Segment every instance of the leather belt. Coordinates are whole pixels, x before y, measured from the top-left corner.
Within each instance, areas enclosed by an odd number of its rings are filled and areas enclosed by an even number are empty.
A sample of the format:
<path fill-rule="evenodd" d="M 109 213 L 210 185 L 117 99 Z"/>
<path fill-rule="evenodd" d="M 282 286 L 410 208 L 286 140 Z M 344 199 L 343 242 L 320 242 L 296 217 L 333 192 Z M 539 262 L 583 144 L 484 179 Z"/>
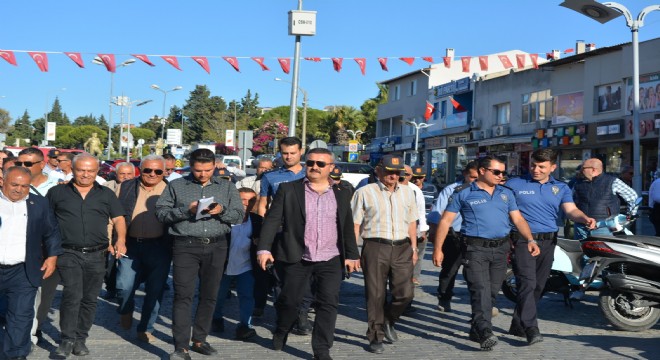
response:
<path fill-rule="evenodd" d="M 365 238 L 362 240 L 368 241 L 375 242 L 392 246 L 399 246 L 407 244 L 411 243 L 409 238 L 407 238 L 399 240 L 392 240 L 381 238 Z"/>
<path fill-rule="evenodd" d="M 105 244 L 89 247 L 83 247 L 68 245 L 62 244 L 62 247 L 65 249 L 76 251 L 84 253 L 90 253 L 97 252 L 103 250 L 107 250 L 108 246 L 109 245 Z"/>
<path fill-rule="evenodd" d="M 162 237 L 150 238 L 132 237 L 130 237 L 129 235 L 128 240 L 132 240 L 138 242 L 138 243 L 156 241 L 162 239 Z"/>
<path fill-rule="evenodd" d="M 463 240 L 466 244 L 475 246 L 479 246 L 489 248 L 495 248 L 500 246 L 509 241 L 508 237 L 494 239 L 490 239 L 477 237 L 473 237 L 463 236 Z"/>
<path fill-rule="evenodd" d="M 209 244 L 215 243 L 226 239 L 226 237 L 225 236 L 213 237 L 190 237 L 180 236 L 176 236 L 174 237 L 176 241 L 183 241 L 191 243 L 198 243 L 206 245 Z"/>
<path fill-rule="evenodd" d="M 556 236 L 556 232 L 548 232 L 544 233 L 533 233 L 532 235 L 534 239 L 539 240 L 554 240 Z"/>
<path fill-rule="evenodd" d="M 0 269 L 10 269 L 24 264 L 23 262 L 19 262 L 21 263 L 10 265 L 0 264 Z"/>

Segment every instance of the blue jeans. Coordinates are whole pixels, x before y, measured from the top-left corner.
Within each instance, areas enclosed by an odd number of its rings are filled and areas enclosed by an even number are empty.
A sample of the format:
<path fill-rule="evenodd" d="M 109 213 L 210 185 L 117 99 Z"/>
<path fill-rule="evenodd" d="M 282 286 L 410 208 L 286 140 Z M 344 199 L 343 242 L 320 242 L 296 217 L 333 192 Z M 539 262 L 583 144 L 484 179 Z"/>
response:
<path fill-rule="evenodd" d="M 240 324 L 244 326 L 251 327 L 251 318 L 255 302 L 253 294 L 254 288 L 254 277 L 251 270 L 250 270 L 238 275 L 223 275 L 218 293 L 213 319 L 221 319 L 223 316 L 223 308 L 232 279 L 236 279 L 236 288 L 239 300 L 239 316 Z"/>
<path fill-rule="evenodd" d="M 164 288 L 169 272 L 172 257 L 170 243 L 163 239 L 139 241 L 129 237 L 127 241 L 127 257 L 122 257 L 118 259 L 116 284 L 119 306 L 118 310 L 119 314 L 132 314 L 135 306 L 134 298 L 135 292 L 141 282 L 145 282 L 145 294 L 140 321 L 137 327 L 137 332 L 153 332 L 154 326 L 162 300 Z"/>
<path fill-rule="evenodd" d="M 591 235 L 612 235 L 612 232 L 607 228 L 597 228 L 593 230 L 590 230 L 581 224 L 575 224 L 574 227 L 575 235 L 575 240 L 581 240 L 586 238 Z"/>

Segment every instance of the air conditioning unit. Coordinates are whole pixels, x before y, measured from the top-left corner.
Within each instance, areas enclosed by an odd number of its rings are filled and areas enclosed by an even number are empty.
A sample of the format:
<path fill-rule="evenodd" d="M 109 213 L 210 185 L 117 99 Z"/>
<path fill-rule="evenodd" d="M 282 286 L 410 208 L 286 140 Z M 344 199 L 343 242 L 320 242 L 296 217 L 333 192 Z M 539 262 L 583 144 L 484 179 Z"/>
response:
<path fill-rule="evenodd" d="M 486 130 L 482 130 L 482 138 L 487 139 L 492 137 L 492 130 L 490 129 L 484 129 Z"/>
<path fill-rule="evenodd" d="M 509 131 L 509 127 L 506 125 L 498 125 L 500 126 L 495 126 L 492 128 L 493 136 L 497 137 L 500 136 L 504 136 L 508 135 Z"/>
<path fill-rule="evenodd" d="M 472 119 L 470 122 L 470 128 L 475 129 L 479 128 L 481 125 L 481 121 L 477 119 Z"/>
<path fill-rule="evenodd" d="M 483 132 L 481 131 L 471 131 L 470 134 L 470 140 L 479 140 L 483 139 Z"/>

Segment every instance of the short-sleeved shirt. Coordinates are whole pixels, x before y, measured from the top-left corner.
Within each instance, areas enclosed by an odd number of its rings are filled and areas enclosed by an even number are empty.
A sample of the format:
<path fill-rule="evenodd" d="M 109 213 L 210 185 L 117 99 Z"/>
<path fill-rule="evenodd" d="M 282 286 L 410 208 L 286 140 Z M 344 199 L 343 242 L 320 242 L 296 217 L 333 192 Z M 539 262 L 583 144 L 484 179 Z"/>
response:
<path fill-rule="evenodd" d="M 461 226 L 461 234 L 471 237 L 478 237 L 488 239 L 496 239 L 508 236 L 511 230 L 511 226 L 509 213 L 518 209 L 515 197 L 510 189 L 496 184 L 492 195 L 485 190 L 480 188 L 476 181 L 454 194 L 449 199 L 446 211 L 461 214 L 463 219 Z"/>
<path fill-rule="evenodd" d="M 114 192 L 110 189 L 102 186 L 95 182 L 84 199 L 73 183 L 61 184 L 50 189 L 46 195 L 58 221 L 62 238 L 62 245 L 66 245 L 78 247 L 92 247 L 108 243 L 108 220 L 125 214 L 124 209 Z"/>
<path fill-rule="evenodd" d="M 442 214 L 445 210 L 448 204 L 448 200 L 452 195 L 457 187 L 463 184 L 462 182 L 457 182 L 449 185 L 444 188 L 438 196 L 436 202 L 428 215 L 427 219 L 428 223 L 433 224 L 439 224 Z M 459 232 L 461 229 L 462 217 L 458 212 L 451 225 L 455 232 Z"/>
<path fill-rule="evenodd" d="M 306 175 L 306 170 L 304 166 L 297 174 L 287 168 L 281 167 L 277 169 L 263 174 L 261 180 L 261 186 L 259 196 L 269 196 L 273 197 L 276 193 L 279 186 L 279 184 L 289 182 L 300 179 L 304 178 Z"/>
<path fill-rule="evenodd" d="M 510 188 L 514 193 L 517 204 L 523 216 L 529 225 L 532 233 L 544 233 L 557 231 L 557 220 L 560 206 L 565 203 L 573 203 L 572 191 L 566 184 L 551 177 L 548 181 L 542 184 L 529 178 L 514 178 L 507 181 L 506 186 Z"/>
<path fill-rule="evenodd" d="M 380 181 L 366 185 L 355 192 L 351 202 L 354 224 L 361 224 L 361 238 L 382 238 L 390 240 L 402 240 L 409 236 L 408 232 L 409 224 L 418 220 L 417 206 L 413 190 L 408 186 L 396 186 L 392 193 Z"/>

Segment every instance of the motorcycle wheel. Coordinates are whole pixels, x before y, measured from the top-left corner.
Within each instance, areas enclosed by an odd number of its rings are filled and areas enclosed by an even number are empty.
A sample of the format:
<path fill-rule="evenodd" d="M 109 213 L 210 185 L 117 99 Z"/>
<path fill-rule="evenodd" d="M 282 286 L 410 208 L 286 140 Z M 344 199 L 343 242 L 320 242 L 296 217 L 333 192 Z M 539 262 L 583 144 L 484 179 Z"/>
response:
<path fill-rule="evenodd" d="M 508 267 L 505 279 L 502 285 L 502 291 L 506 298 L 513 302 L 513 303 L 517 303 L 517 296 L 518 290 L 516 284 L 516 279 L 514 274 L 513 269 L 509 268 Z"/>
<path fill-rule="evenodd" d="M 606 289 L 600 292 L 599 303 L 601 310 L 608 321 L 615 327 L 620 330 L 637 332 L 647 330 L 654 326 L 660 318 L 660 309 L 653 307 L 635 307 L 632 302 L 636 299 L 634 294 L 624 293 Z"/>

